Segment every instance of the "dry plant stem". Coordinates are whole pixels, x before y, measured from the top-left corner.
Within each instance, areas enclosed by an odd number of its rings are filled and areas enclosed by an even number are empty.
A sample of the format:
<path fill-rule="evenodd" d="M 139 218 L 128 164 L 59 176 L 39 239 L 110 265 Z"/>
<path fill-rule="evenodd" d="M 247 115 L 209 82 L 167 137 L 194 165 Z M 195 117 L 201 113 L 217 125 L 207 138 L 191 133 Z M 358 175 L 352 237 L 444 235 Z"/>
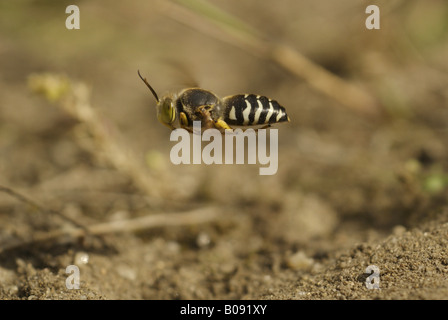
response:
<path fill-rule="evenodd" d="M 118 221 L 107 222 L 94 225 L 84 228 L 77 228 L 65 230 L 58 230 L 42 234 L 37 234 L 31 240 L 7 246 L 0 246 L 0 252 L 11 249 L 28 245 L 53 241 L 66 237 L 68 237 L 72 240 L 86 235 L 92 235 L 96 236 L 114 233 L 133 232 L 151 229 L 151 228 L 177 226 L 191 225 L 195 225 L 208 222 L 215 221 L 223 216 L 218 208 L 214 207 L 209 207 L 182 213 L 174 213 L 152 214 L 146 216 L 133 219 Z"/>
<path fill-rule="evenodd" d="M 379 105 L 371 95 L 364 90 L 348 82 L 326 70 L 287 45 L 272 43 L 234 17 L 226 20 L 208 16 L 202 11 L 197 10 L 199 4 L 206 5 L 200 0 L 176 0 L 184 4 L 190 4 L 188 8 L 170 1 L 159 0 L 159 5 L 165 14 L 175 20 L 211 37 L 240 48 L 253 55 L 274 61 L 278 65 L 293 74 L 305 80 L 315 89 L 338 101 L 341 105 L 368 116 L 375 116 L 380 114 Z M 233 20 L 239 22 L 232 25 Z M 215 11 L 220 9 L 212 7 Z M 225 13 L 227 17 L 231 15 Z"/>
<path fill-rule="evenodd" d="M 108 222 L 94 225 L 86 229 L 93 235 L 101 235 L 110 233 L 125 232 L 132 232 L 150 229 L 157 227 L 165 227 L 185 225 L 194 225 L 217 220 L 221 215 L 216 207 L 209 207 L 207 208 L 203 208 L 184 213 L 173 213 L 153 214 L 146 216 L 128 220 L 116 221 Z M 77 232 L 83 232 L 83 230 L 77 229 Z"/>
<path fill-rule="evenodd" d="M 91 150 L 94 154 L 103 158 L 118 170 L 131 178 L 136 186 L 144 193 L 152 198 L 153 200 L 161 198 L 161 186 L 149 174 L 145 167 L 131 151 L 118 141 L 118 135 L 114 128 L 100 117 L 90 104 L 89 91 L 86 85 L 82 83 L 72 83 L 72 88 L 71 95 L 61 101 L 61 106 L 73 116 L 83 123 L 92 137 L 95 144 L 96 150 Z"/>
<path fill-rule="evenodd" d="M 294 74 L 305 79 L 314 88 L 322 92 L 336 100 L 343 105 L 348 107 L 358 112 L 368 115 L 377 115 L 379 111 L 378 106 L 374 99 L 364 91 L 326 70 L 321 66 L 316 64 L 288 46 L 282 45 L 277 45 L 273 47 L 271 57 L 279 65 Z"/>
<path fill-rule="evenodd" d="M 66 216 L 59 212 L 54 210 L 50 210 L 46 209 L 32 200 L 22 195 L 10 188 L 4 186 L 0 186 L 0 192 L 3 192 L 8 194 L 20 201 L 36 209 L 41 212 L 46 213 L 53 214 L 58 216 L 68 221 L 81 230 L 87 231 L 86 230 L 86 228 L 82 225 L 76 221 Z"/>

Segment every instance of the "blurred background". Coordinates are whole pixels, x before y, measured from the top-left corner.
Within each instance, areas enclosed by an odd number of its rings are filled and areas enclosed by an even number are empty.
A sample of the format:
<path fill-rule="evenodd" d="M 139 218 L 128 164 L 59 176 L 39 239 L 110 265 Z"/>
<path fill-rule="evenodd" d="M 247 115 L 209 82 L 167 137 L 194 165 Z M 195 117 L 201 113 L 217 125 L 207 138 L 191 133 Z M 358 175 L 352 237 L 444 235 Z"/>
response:
<path fill-rule="evenodd" d="M 0 184 L 16 191 L 85 225 L 146 216 L 155 213 L 185 212 L 206 207 L 220 215 L 211 223 L 144 231 L 116 242 L 138 241 L 164 252 L 174 243 L 184 249 L 165 257 L 174 264 L 165 264 L 164 272 L 179 272 L 179 265 L 187 265 L 198 279 L 189 284 L 200 287 L 202 264 L 220 265 L 225 261 L 231 264 L 230 271 L 217 270 L 209 280 L 219 282 L 234 271 L 267 274 L 281 270 L 309 271 L 311 259 L 322 264 L 337 250 L 349 248 L 358 242 L 382 238 L 398 230 L 415 226 L 446 204 L 448 120 L 448 4 L 445 0 L 333 1 L 180 0 L 176 1 L 22 1 L 0 1 Z M 136 74 L 138 69 L 161 96 L 195 84 L 222 97 L 240 93 L 255 93 L 275 99 L 286 108 L 292 122 L 279 125 L 279 162 L 277 175 L 259 176 L 259 165 L 173 165 L 170 161 L 170 130 L 157 121 L 154 98 Z M 0 246 L 30 238 L 34 232 L 60 229 L 64 222 L 35 211 L 8 194 L 0 194 Z M 177 282 L 164 281 L 141 282 L 136 298 L 239 298 L 256 296 L 249 288 L 206 286 L 200 290 L 185 289 Z M 40 74 L 56 74 L 56 83 L 82 83 L 90 92 L 82 102 L 97 115 L 88 121 L 63 106 L 81 99 L 68 89 L 69 102 L 36 94 L 34 78 Z M 80 30 L 68 30 L 65 25 L 67 5 L 76 4 L 80 10 Z M 380 30 L 367 30 L 365 9 L 371 3 L 380 8 Z M 45 259 L 36 262 L 38 249 L 26 259 L 43 268 L 52 264 Z M 4 258 L 2 267 L 16 268 L 16 264 Z M 108 297 L 124 298 L 113 287 Z M 50 255 L 71 255 L 66 248 Z M 124 256 L 139 268 L 137 257 Z M 203 246 L 202 256 L 191 258 Z M 121 152 L 131 156 L 120 159 Z M 256 279 L 244 274 L 246 281 Z"/>

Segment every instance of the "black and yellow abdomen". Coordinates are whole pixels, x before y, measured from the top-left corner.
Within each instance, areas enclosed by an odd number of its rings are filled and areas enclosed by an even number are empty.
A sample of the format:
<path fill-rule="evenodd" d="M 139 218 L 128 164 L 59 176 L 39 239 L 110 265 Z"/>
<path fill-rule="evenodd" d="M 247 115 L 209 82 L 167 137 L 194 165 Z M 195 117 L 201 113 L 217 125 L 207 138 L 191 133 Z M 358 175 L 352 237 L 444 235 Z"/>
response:
<path fill-rule="evenodd" d="M 276 123 L 285 122 L 289 121 L 289 117 L 286 113 L 285 108 L 280 105 L 277 101 L 270 99 L 266 97 L 252 94 L 241 94 L 223 98 L 223 120 L 230 125 L 243 126 L 268 125 Z"/>

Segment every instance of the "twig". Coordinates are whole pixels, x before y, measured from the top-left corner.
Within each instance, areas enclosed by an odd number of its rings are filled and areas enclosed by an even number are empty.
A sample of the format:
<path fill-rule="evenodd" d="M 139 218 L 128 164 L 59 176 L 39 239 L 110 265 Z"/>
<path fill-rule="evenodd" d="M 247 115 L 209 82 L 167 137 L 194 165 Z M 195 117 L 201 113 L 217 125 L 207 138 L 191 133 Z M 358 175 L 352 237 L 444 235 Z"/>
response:
<path fill-rule="evenodd" d="M 296 75 L 305 79 L 311 86 L 342 104 L 354 110 L 367 115 L 379 115 L 378 105 L 372 96 L 359 88 L 347 82 L 341 78 L 328 71 L 319 65 L 314 63 L 298 52 L 285 45 L 276 45 L 271 52 L 272 59 L 287 70 Z"/>
<path fill-rule="evenodd" d="M 83 82 L 72 82 L 69 78 L 53 74 L 34 74 L 29 76 L 29 84 L 32 90 L 36 92 L 42 93 L 50 100 L 55 102 L 73 117 L 81 122 L 84 126 L 81 135 L 78 130 L 78 142 L 80 146 L 86 149 L 95 156 L 106 161 L 116 169 L 132 179 L 135 186 L 154 201 L 160 201 L 163 195 L 171 193 L 163 188 L 169 188 L 169 184 L 160 184 L 152 177 L 147 169 L 135 154 L 120 141 L 118 132 L 112 124 L 106 121 L 90 104 L 90 90 Z"/>
<path fill-rule="evenodd" d="M 33 208 L 34 208 L 43 213 L 51 214 L 56 215 L 68 221 L 75 226 L 76 226 L 81 230 L 87 231 L 86 227 L 74 220 L 66 216 L 60 212 L 55 210 L 45 208 L 34 201 L 22 195 L 10 188 L 3 186 L 0 185 L 0 192 L 3 192 L 8 194 L 20 201 L 28 205 Z"/>
<path fill-rule="evenodd" d="M 182 5 L 170 1 L 159 0 L 159 4 L 164 14 L 177 21 L 211 37 L 240 48 L 253 55 L 274 61 L 278 65 L 289 72 L 305 80 L 315 89 L 338 101 L 342 105 L 368 116 L 380 115 L 379 104 L 369 93 L 337 76 L 318 65 L 297 51 L 286 45 L 271 42 L 242 21 L 207 2 L 200 0 L 174 0 Z"/>
<path fill-rule="evenodd" d="M 194 225 L 218 220 L 224 216 L 217 207 L 207 207 L 183 213 L 173 213 L 151 214 L 147 216 L 127 220 L 106 222 L 82 228 L 76 228 L 65 230 L 58 230 L 41 234 L 36 234 L 32 239 L 7 246 L 0 247 L 0 252 L 28 245 L 53 241 L 65 237 L 75 239 L 86 235 L 93 235 L 97 236 L 114 233 L 118 233 L 135 232 L 155 228 L 190 225 Z"/>

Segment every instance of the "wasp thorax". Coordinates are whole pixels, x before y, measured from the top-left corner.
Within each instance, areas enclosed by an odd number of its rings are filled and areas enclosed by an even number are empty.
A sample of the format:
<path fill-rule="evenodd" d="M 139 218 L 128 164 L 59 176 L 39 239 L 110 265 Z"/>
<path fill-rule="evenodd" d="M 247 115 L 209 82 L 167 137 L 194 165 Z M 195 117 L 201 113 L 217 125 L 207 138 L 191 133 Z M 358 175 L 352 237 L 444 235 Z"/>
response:
<path fill-rule="evenodd" d="M 176 116 L 175 108 L 172 97 L 163 97 L 157 105 L 157 115 L 158 119 L 161 123 L 166 125 L 171 126 L 172 124 L 175 120 Z"/>

